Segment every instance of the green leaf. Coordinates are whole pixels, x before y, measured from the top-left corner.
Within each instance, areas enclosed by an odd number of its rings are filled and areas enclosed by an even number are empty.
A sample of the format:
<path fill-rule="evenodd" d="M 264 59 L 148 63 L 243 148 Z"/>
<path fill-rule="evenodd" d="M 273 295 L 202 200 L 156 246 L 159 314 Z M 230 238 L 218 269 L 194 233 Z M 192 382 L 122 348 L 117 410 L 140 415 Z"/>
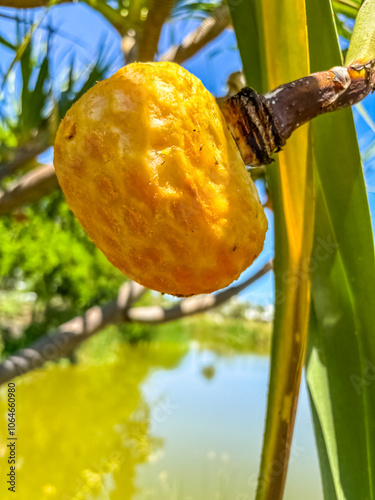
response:
<path fill-rule="evenodd" d="M 267 90 L 266 69 L 263 63 L 264 57 L 264 46 L 262 38 L 262 15 L 260 3 L 252 0 L 245 0 L 240 2 L 228 3 L 230 10 L 237 41 L 238 47 L 241 57 L 244 72 L 247 84 L 259 91 L 265 92 Z"/>
<path fill-rule="evenodd" d="M 58 114 L 60 118 L 63 118 L 73 102 L 71 102 L 72 98 L 74 85 L 74 72 L 75 60 L 74 56 L 73 56 L 69 65 L 69 72 L 67 77 L 67 81 L 64 82 L 64 90 L 60 94 L 57 104 L 58 108 Z"/>
<path fill-rule="evenodd" d="M 15 46 L 10 42 L 7 40 L 2 36 L 0 36 L 0 44 L 1 44 L 8 48 L 12 50 L 15 50 Z"/>
<path fill-rule="evenodd" d="M 328 114 L 318 118 L 312 124 L 315 163 L 316 197 L 315 233 L 312 257 L 312 284 L 313 310 L 311 318 L 307 363 L 307 377 L 322 474 L 325 499 L 337 499 L 354 500 L 375 498 L 374 482 L 375 474 L 375 385 L 368 378 L 375 373 L 369 369 L 375 366 L 375 332 L 373 324 L 373 312 L 375 308 L 375 274 L 374 247 L 369 209 L 352 112 L 348 109 L 332 114 Z M 311 69 L 315 71 L 341 64 L 341 55 L 329 0 L 307 0 L 307 6 Z"/>
<path fill-rule="evenodd" d="M 257 500 L 276 500 L 282 498 L 286 475 L 299 391 L 299 387 L 306 345 L 310 298 L 310 281 L 306 266 L 309 261 L 313 235 L 313 197 L 312 164 L 308 125 L 299 129 L 290 140 L 275 164 L 266 170 L 275 216 L 275 256 L 276 304 L 272 349 L 270 382 L 265 433 L 259 483 L 257 491 Z M 248 83 L 263 91 L 273 88 L 309 73 L 305 4 L 304 0 L 292 2 L 285 0 L 265 0 L 261 3 L 254 0 L 248 0 L 231 7 L 233 23 Z"/>
<path fill-rule="evenodd" d="M 2 87 L 4 86 L 6 81 L 14 67 L 17 62 L 20 61 L 26 50 L 28 49 L 33 35 L 48 13 L 49 7 L 47 7 L 44 11 L 43 15 L 39 19 L 39 20 L 33 23 L 30 29 L 27 34 L 26 34 L 16 48 L 15 55 L 8 68 L 3 78 L 2 83 Z M 21 24 L 17 23 L 17 29 L 18 31 Z"/>
<path fill-rule="evenodd" d="M 44 88 L 49 84 L 49 58 L 48 53 L 46 53 L 40 66 L 38 69 L 38 74 L 34 89 L 30 90 L 28 89 L 29 85 L 29 81 L 23 81 L 22 104 L 22 117 L 25 129 L 27 130 L 40 129 L 43 123 L 42 112 L 47 100 L 48 94 L 48 88 Z M 36 70 L 33 62 L 30 62 L 30 66 L 31 72 L 26 75 L 30 79 L 32 72 Z M 21 60 L 21 67 L 22 65 L 23 57 Z"/>
<path fill-rule="evenodd" d="M 31 59 L 31 45 L 32 44 L 28 43 L 25 48 L 20 59 L 22 79 L 21 104 L 22 114 L 21 116 L 24 130 L 28 130 L 32 127 L 33 117 L 34 119 L 33 113 L 30 113 L 29 103 L 32 102 L 30 98 L 31 94 L 29 87 L 31 77 L 33 68 L 33 63 Z"/>
<path fill-rule="evenodd" d="M 359 63 L 366 63 L 375 58 L 375 0 L 365 0 L 361 7 L 357 16 L 356 21 L 346 59 L 346 64 L 347 66 Z"/>
<path fill-rule="evenodd" d="M 46 97 L 45 86 L 49 79 L 49 58 L 47 53 L 46 53 L 40 66 L 36 84 L 33 91 L 33 107 L 35 110 L 35 112 L 40 112 L 44 105 Z"/>
<path fill-rule="evenodd" d="M 67 93 L 64 101 L 65 109 L 60 108 L 62 118 L 73 103 L 77 100 L 85 93 L 94 85 L 99 81 L 102 80 L 107 70 L 110 63 L 104 65 L 100 58 L 95 64 L 93 64 L 85 78 L 80 90 L 72 94 L 72 95 L 69 99 Z M 70 80 L 69 84 L 70 90 L 72 87 L 72 73 L 70 73 L 69 80 Z"/>

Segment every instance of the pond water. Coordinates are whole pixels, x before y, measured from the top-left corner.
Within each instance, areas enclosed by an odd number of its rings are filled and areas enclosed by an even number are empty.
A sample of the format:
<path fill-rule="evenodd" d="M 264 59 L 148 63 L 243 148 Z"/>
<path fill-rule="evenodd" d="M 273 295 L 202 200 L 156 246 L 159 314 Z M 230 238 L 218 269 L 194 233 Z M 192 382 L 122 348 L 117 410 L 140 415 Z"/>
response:
<path fill-rule="evenodd" d="M 89 358 L 78 364 L 61 363 L 28 375 L 16 381 L 18 444 L 17 494 L 7 493 L 5 481 L 7 451 L 5 439 L 5 390 L 1 391 L 0 410 L 0 497 L 33 500 L 57 499 L 62 500 L 148 500 L 253 500 L 255 491 L 263 433 L 269 361 L 267 357 L 248 354 L 233 354 L 201 348 L 197 342 L 185 343 L 152 342 L 144 345 L 132 346 L 123 343 L 104 361 Z M 306 391 L 303 385 L 286 490 L 285 500 L 322 500 L 319 472 Z"/>

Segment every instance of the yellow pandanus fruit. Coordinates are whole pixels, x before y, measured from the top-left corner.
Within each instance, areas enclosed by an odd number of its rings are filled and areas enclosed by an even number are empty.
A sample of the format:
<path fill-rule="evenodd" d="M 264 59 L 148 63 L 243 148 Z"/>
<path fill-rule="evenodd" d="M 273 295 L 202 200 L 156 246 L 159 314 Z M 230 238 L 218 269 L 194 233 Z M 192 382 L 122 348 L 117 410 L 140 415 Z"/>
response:
<path fill-rule="evenodd" d="M 146 287 L 165 293 L 182 296 L 211 292 L 227 286 L 249 266 L 262 250 L 267 228 L 267 221 L 255 187 L 214 98 L 197 78 L 176 63 L 134 63 L 123 68 L 110 78 L 97 84 L 78 100 L 67 113 L 58 130 L 55 145 L 54 163 L 58 179 L 71 209 L 92 240 L 112 264 L 132 279 Z"/>

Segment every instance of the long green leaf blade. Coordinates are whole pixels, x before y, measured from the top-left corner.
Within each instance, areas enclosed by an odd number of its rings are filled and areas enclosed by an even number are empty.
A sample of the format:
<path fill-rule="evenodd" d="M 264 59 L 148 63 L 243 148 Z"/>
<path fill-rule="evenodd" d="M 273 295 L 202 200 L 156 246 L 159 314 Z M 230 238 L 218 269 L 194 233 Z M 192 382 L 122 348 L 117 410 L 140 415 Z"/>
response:
<path fill-rule="evenodd" d="M 276 500 L 282 498 L 292 437 L 306 343 L 310 297 L 310 281 L 306 264 L 309 260 L 313 233 L 313 207 L 312 162 L 309 138 L 309 126 L 299 129 L 279 156 L 277 163 L 268 169 L 268 179 L 275 215 L 275 256 L 276 304 L 266 425 L 260 474 L 256 500 Z M 304 0 L 293 2 L 286 0 L 265 0 L 261 3 L 254 0 L 247 0 L 232 8 L 232 18 L 248 83 L 263 91 L 274 88 L 281 84 L 309 74 L 305 4 Z M 249 29 L 249 22 L 256 23 L 256 29 Z"/>
<path fill-rule="evenodd" d="M 356 134 L 351 109 L 323 116 L 312 123 L 316 180 L 316 201 L 315 234 L 312 264 L 313 271 L 312 290 L 314 309 L 311 319 L 307 363 L 307 376 L 322 474 L 325 499 L 375 499 L 374 483 L 375 473 L 375 384 L 369 384 L 369 364 L 375 363 L 375 330 L 373 324 L 373 312 L 375 308 L 375 273 L 374 250 L 370 216 Z M 338 41 L 329 0 L 307 0 L 307 5 L 310 51 L 312 72 L 342 64 Z"/>
<path fill-rule="evenodd" d="M 313 197 L 312 164 L 309 124 L 297 130 L 284 149 L 278 156 L 277 164 L 268 168 L 268 180 L 273 202 L 275 221 L 275 291 L 276 297 L 274 331 L 271 358 L 271 366 L 266 423 L 257 500 L 282 499 L 285 483 L 299 392 L 300 381 L 306 346 L 310 298 L 310 277 L 306 265 L 310 257 L 313 232 Z M 267 81 L 269 89 L 309 74 L 308 45 L 306 23 L 305 0 L 291 2 L 287 0 L 263 0 L 262 13 Z M 279 464 L 279 470 L 275 471 L 275 464 Z"/>
<path fill-rule="evenodd" d="M 264 49 L 262 25 L 262 16 L 260 3 L 253 0 L 247 0 L 239 2 L 228 2 L 235 31 L 238 47 L 243 65 L 243 69 L 247 84 L 254 88 L 259 92 L 265 92 L 267 88 L 266 69 L 264 63 Z"/>

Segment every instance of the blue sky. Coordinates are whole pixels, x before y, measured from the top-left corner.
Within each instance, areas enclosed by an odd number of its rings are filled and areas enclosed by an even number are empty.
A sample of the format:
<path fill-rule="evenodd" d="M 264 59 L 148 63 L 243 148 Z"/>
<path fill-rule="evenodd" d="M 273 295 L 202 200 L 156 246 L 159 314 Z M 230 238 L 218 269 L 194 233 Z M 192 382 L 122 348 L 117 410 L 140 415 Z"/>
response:
<path fill-rule="evenodd" d="M 59 30 L 53 45 L 53 73 L 56 81 L 63 81 L 66 70 L 66 63 L 73 53 L 76 55 L 77 71 L 84 71 L 93 61 L 99 45 L 104 43 L 104 52 L 113 63 L 110 69 L 111 74 L 124 64 L 120 47 L 120 37 L 107 21 L 97 12 L 83 4 L 64 4 L 52 8 L 41 25 L 48 23 Z M 228 29 L 196 56 L 185 63 L 184 66 L 202 80 L 207 89 L 216 96 L 225 95 L 227 78 L 233 72 L 241 70 L 241 62 L 236 46 L 236 41 L 233 31 Z M 171 44 L 180 42 L 184 36 L 197 27 L 201 21 L 192 20 L 188 22 L 172 22 L 164 27 L 159 46 L 159 54 L 163 53 Z M 265 305 L 273 302 L 274 292 L 273 275 L 269 273 L 240 295 L 253 303 Z M 269 228 L 263 253 L 251 267 L 241 276 L 240 280 L 244 279 L 258 270 L 273 256 L 273 214 L 267 210 Z M 361 151 L 365 150 L 374 141 L 375 125 L 369 124 L 358 110 L 354 110 L 355 119 Z M 373 222 L 375 219 L 375 160 L 371 159 L 365 163 L 364 168 Z M 5 35 L 10 41 L 15 41 L 15 23 L 0 17 L 0 34 Z M 12 52 L 0 46 L 0 69 L 4 73 L 12 58 Z M 362 104 L 370 117 L 374 117 L 375 99 L 370 95 Z M 49 151 L 40 158 L 44 162 L 50 162 L 53 152 Z M 13 14 L 13 9 L 1 8 L 0 13 Z M 264 197 L 262 184 L 257 183 L 261 198 Z M 43 29 L 39 29 L 35 36 L 43 38 Z M 42 10 L 36 10 L 35 15 L 40 17 Z"/>

